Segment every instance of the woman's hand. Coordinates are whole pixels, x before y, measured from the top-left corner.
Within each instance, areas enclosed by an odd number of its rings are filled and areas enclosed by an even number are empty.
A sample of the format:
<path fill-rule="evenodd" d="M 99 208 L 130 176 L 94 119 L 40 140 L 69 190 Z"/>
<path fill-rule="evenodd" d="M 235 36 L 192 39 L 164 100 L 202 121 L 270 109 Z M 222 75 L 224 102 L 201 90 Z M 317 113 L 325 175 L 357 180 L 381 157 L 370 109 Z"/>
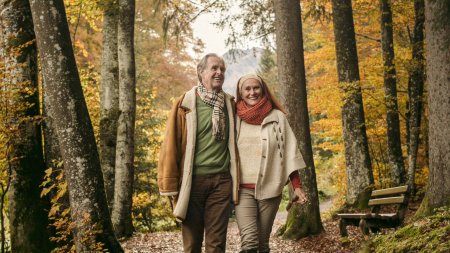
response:
<path fill-rule="evenodd" d="M 295 203 L 304 204 L 308 201 L 307 200 L 306 193 L 302 190 L 304 189 L 299 188 L 295 188 L 294 190 L 295 198 L 294 197 Z"/>

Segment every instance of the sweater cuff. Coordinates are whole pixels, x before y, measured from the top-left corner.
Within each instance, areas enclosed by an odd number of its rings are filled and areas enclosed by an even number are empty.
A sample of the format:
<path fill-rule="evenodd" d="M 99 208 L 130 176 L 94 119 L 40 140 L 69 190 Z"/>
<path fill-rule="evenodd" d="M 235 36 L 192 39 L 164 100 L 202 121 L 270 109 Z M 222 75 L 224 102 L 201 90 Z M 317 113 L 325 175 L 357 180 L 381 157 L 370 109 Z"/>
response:
<path fill-rule="evenodd" d="M 299 175 L 297 170 L 293 172 L 292 172 L 289 177 L 292 185 L 294 189 L 299 188 L 301 188 L 301 183 Z"/>
<path fill-rule="evenodd" d="M 160 192 L 160 195 L 163 196 L 174 196 L 178 195 L 179 192 L 178 191 L 176 192 Z"/>

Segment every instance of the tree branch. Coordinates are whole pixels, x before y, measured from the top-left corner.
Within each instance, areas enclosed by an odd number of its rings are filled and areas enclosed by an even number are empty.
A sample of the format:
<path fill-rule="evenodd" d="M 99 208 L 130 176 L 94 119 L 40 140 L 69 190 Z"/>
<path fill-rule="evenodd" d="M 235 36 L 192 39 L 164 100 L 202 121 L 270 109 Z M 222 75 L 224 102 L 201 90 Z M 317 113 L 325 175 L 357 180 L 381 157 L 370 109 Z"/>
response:
<path fill-rule="evenodd" d="M 358 36 L 371 40 L 381 43 L 381 39 L 378 39 L 370 37 L 369 36 L 357 33 L 354 34 L 357 36 Z"/>
<path fill-rule="evenodd" d="M 77 16 L 77 20 L 74 30 L 72 37 L 73 37 L 73 42 L 71 43 L 75 44 L 76 40 L 76 36 L 78 27 L 80 22 L 81 15 L 83 4 L 83 2 L 81 2 L 79 8 L 78 14 Z M 75 47 L 74 48 L 76 51 Z"/>

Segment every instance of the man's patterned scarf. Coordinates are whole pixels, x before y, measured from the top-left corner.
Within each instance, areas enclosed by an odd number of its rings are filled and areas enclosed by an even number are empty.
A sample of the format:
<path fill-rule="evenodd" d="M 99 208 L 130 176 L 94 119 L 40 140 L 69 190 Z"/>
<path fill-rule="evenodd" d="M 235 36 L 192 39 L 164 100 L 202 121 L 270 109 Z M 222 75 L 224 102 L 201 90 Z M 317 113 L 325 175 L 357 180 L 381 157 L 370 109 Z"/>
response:
<path fill-rule="evenodd" d="M 197 91 L 202 101 L 206 103 L 209 107 L 213 108 L 212 119 L 213 135 L 216 140 L 219 141 L 223 140 L 225 135 L 225 116 L 223 110 L 225 103 L 225 94 L 221 89 L 219 92 L 213 91 L 209 91 L 200 83 L 197 87 Z"/>

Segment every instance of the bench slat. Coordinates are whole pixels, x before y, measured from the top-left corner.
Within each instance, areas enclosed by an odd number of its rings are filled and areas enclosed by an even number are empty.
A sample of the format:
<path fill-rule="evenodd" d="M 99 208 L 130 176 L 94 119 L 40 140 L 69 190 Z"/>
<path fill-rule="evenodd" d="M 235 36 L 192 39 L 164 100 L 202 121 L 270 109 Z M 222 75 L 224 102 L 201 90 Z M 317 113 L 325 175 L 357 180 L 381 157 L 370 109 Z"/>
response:
<path fill-rule="evenodd" d="M 368 217 L 371 214 L 363 213 L 341 213 L 343 214 L 338 214 L 337 213 L 338 217 L 342 218 L 359 219 Z"/>
<path fill-rule="evenodd" d="M 338 214 L 338 217 L 346 219 L 392 219 L 397 218 L 397 213 L 386 213 L 382 214 L 372 213 L 345 213 L 341 214 Z"/>
<path fill-rule="evenodd" d="M 379 197 L 387 195 L 391 195 L 395 194 L 406 193 L 408 189 L 408 186 L 404 185 L 406 186 L 402 186 L 390 188 L 385 189 L 377 190 L 372 191 L 371 197 Z"/>
<path fill-rule="evenodd" d="M 393 197 L 374 199 L 370 199 L 368 205 L 371 206 L 377 205 L 392 204 L 401 204 L 405 202 L 405 196 L 400 196 L 398 197 Z"/>
<path fill-rule="evenodd" d="M 383 214 L 378 214 L 373 218 L 386 219 L 390 219 L 397 218 L 397 214 L 395 213 L 387 213 Z"/>

